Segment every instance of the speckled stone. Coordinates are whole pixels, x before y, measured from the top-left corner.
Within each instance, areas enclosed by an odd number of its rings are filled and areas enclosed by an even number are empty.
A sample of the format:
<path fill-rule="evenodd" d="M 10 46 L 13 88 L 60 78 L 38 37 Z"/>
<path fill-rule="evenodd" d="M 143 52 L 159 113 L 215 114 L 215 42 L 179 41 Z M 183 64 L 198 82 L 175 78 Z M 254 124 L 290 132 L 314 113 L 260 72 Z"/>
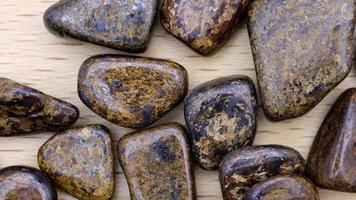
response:
<path fill-rule="evenodd" d="M 82 101 L 92 110 L 100 116 L 118 125 L 133 128 L 140 128 L 145 127 L 155 122 L 178 104 L 186 95 L 188 87 L 188 76 L 186 71 L 181 65 L 169 61 L 151 58 L 124 56 L 126 55 L 101 55 L 90 58 L 84 62 L 79 72 L 78 87 L 79 95 Z"/>
<path fill-rule="evenodd" d="M 320 200 L 319 196 L 318 191 L 314 184 L 307 179 L 301 176 L 292 175 L 291 173 L 287 175 L 283 175 L 275 176 L 265 181 L 259 183 L 255 185 L 247 191 L 245 196 L 244 196 L 243 200 Z"/>
<path fill-rule="evenodd" d="M 139 200 L 150 199 L 159 200 L 163 199 L 180 200 L 192 200 L 196 199 L 195 190 L 195 185 L 193 167 L 191 161 L 190 151 L 185 128 L 181 125 L 177 123 L 172 123 L 142 130 L 125 135 L 119 142 L 118 147 L 118 153 L 120 162 L 127 179 L 132 200 Z"/>
<path fill-rule="evenodd" d="M 354 63 L 354 47 L 352 37 L 355 25 L 355 0 L 297 0 L 259 0 L 253 2 L 249 14 L 249 26 L 250 38 L 255 64 L 263 108 L 266 115 L 270 120 L 279 121 L 297 117 L 306 113 L 316 105 L 334 88 L 346 77 Z"/>
<path fill-rule="evenodd" d="M 307 167 L 307 172 L 312 181 L 321 187 L 341 191 L 352 192 L 356 192 L 356 88 L 350 88 L 341 94 L 327 115 L 322 124 L 311 148 L 309 155 Z"/>
<path fill-rule="evenodd" d="M 194 156 L 197 162 L 202 168 L 210 170 L 217 169 L 224 155 L 230 151 L 252 144 L 256 134 L 257 100 L 254 85 L 251 79 L 245 76 L 230 76 L 210 81 L 199 86 L 192 90 L 185 103 L 185 115 L 186 123 L 192 139 L 192 145 Z"/>
<path fill-rule="evenodd" d="M 145 51 L 150 40 L 152 25 L 154 21 L 156 11 L 158 4 L 157 0 L 105 0 L 100 1 L 96 0 L 62 0 L 48 8 L 44 15 L 44 21 L 48 30 L 59 35 L 65 36 L 67 35 L 85 41 L 112 48 L 130 52 L 141 52 Z"/>
<path fill-rule="evenodd" d="M 170 33 L 185 43 L 199 53 L 205 55 L 209 54 L 219 47 L 223 45 L 235 29 L 245 12 L 250 0 L 193 0 L 164 0 L 161 12 L 161 22 L 163 27 Z"/>
<path fill-rule="evenodd" d="M 11 166 L 0 170 L 0 199 L 3 200 L 57 200 L 57 194 L 56 190 L 51 181 L 47 176 L 40 171 L 36 169 L 31 167 L 21 166 Z"/>
<path fill-rule="evenodd" d="M 247 189 L 260 182 L 265 180 L 270 177 L 281 174 L 304 174 L 305 162 L 300 153 L 293 149 L 285 146 L 275 145 L 263 145 L 261 146 L 256 146 L 246 147 L 233 151 L 226 155 L 221 163 L 219 171 L 219 176 L 224 200 L 241 200 L 243 197 Z"/>
<path fill-rule="evenodd" d="M 112 198 L 115 188 L 114 161 L 112 141 L 109 130 L 105 126 L 99 125 L 88 125 L 86 126 L 70 129 L 55 135 L 42 145 L 38 152 L 38 164 L 42 171 L 48 174 L 59 188 L 71 195 L 82 200 L 107 200 Z"/>
<path fill-rule="evenodd" d="M 0 78 L 0 136 L 9 136 L 20 135 L 43 131 L 59 131 L 67 128 L 76 122 L 79 116 L 79 110 L 74 106 L 68 103 L 45 94 L 39 91 L 15 82 L 9 79 L 4 78 Z"/>

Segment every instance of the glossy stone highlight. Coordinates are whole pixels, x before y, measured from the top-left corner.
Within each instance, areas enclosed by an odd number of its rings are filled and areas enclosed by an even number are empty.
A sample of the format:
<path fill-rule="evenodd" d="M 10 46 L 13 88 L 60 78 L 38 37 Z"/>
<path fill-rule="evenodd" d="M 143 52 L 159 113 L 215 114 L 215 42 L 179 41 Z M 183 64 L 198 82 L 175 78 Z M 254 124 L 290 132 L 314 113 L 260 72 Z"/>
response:
<path fill-rule="evenodd" d="M 118 153 L 120 162 L 126 176 L 129 185 L 131 200 L 156 199 L 195 200 L 195 188 L 193 167 L 191 162 L 190 149 L 187 140 L 186 131 L 184 127 L 177 123 L 172 123 L 146 129 L 126 135 L 119 141 L 118 148 Z"/>
<path fill-rule="evenodd" d="M 254 85 L 251 79 L 245 76 L 230 76 L 210 81 L 199 86 L 191 91 L 185 103 L 185 118 L 188 129 L 191 135 L 193 152 L 197 162 L 202 168 L 210 170 L 217 169 L 224 155 L 230 151 L 252 144 L 256 133 L 257 101 Z"/>
<path fill-rule="evenodd" d="M 178 104 L 186 95 L 188 87 L 188 76 L 186 70 L 179 64 L 165 60 L 156 59 L 152 58 L 136 57 L 121 55 L 101 55 L 90 58 L 85 61 L 80 70 L 78 81 L 78 89 L 80 98 L 89 108 L 102 117 L 118 125 L 133 128 L 140 128 L 145 127 L 155 122 Z"/>

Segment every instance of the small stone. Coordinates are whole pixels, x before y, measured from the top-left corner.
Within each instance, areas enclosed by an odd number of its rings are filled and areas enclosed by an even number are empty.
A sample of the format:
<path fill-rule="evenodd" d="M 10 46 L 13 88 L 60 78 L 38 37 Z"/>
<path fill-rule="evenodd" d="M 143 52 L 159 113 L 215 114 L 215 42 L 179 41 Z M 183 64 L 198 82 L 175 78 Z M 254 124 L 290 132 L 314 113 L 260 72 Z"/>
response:
<path fill-rule="evenodd" d="M 220 78 L 203 84 L 194 89 L 187 98 L 185 104 L 185 118 L 188 129 L 191 135 L 193 152 L 198 164 L 203 168 L 209 170 L 217 169 L 224 155 L 233 150 L 250 145 L 252 144 L 255 137 L 256 130 L 257 104 L 256 92 L 252 80 L 245 76 L 231 76 Z"/>
<path fill-rule="evenodd" d="M 60 131 L 65 129 L 74 124 L 77 120 L 79 116 L 79 110 L 74 106 L 68 103 L 45 94 L 39 91 L 15 82 L 9 79 L 4 78 L 0 78 L 0 136 L 10 136 L 27 134 L 35 132 L 48 131 Z"/>
<path fill-rule="evenodd" d="M 350 88 L 341 94 L 329 112 L 324 120 L 315 139 L 310 151 L 307 166 L 307 173 L 313 182 L 319 186 L 325 188 L 339 191 L 352 192 L 356 192 L 356 88 Z"/>
<path fill-rule="evenodd" d="M 259 183 L 255 185 L 247 191 L 245 196 L 244 196 L 243 200 L 319 200 L 319 196 L 316 186 L 307 179 L 301 176 L 298 176 L 290 174 L 288 175 L 278 175 Z"/>
<path fill-rule="evenodd" d="M 219 47 L 223 45 L 231 35 L 239 22 L 240 22 L 249 4 L 250 0 L 193 0 L 164 0 L 161 12 L 161 22 L 163 27 L 170 33 L 185 43 L 199 53 L 205 55 L 209 54 Z"/>
<path fill-rule="evenodd" d="M 82 66 L 79 73 L 78 88 L 80 98 L 88 107 L 100 116 L 118 125 L 133 128 L 140 128 L 145 127 L 155 122 L 178 104 L 186 95 L 188 87 L 188 76 L 186 70 L 180 65 L 176 63 L 159 59 L 127 56 L 123 55 L 100 55 L 88 59 Z"/>
<path fill-rule="evenodd" d="M 81 40 L 108 47 L 130 52 L 145 52 L 150 39 L 152 26 L 158 4 L 158 0 L 124 0 L 126 1 L 110 0 L 101 1 L 95 0 L 62 0 L 48 8 L 44 15 L 44 21 L 48 30 L 56 34 L 64 36 L 69 36 Z"/>
<path fill-rule="evenodd" d="M 262 145 L 260 146 L 256 146 L 246 147 L 233 151 L 226 155 L 220 165 L 219 174 L 220 181 L 223 194 L 224 200 L 241 200 L 243 197 L 247 189 L 260 182 L 265 180 L 270 177 L 281 174 L 304 174 L 305 162 L 300 153 L 293 149 L 285 146 L 275 145 Z"/>
<path fill-rule="evenodd" d="M 196 199 L 195 192 L 195 186 L 193 166 L 192 166 L 189 146 L 185 128 L 181 125 L 177 123 L 168 124 L 146 129 L 126 135 L 119 141 L 118 148 L 118 153 L 120 162 L 128 182 L 131 198 L 132 200 L 153 199 L 157 199 L 192 200 Z"/>
<path fill-rule="evenodd" d="M 19 166 L 11 166 L 0 170 L 0 199 L 3 200 L 57 200 L 57 192 L 50 179 L 44 174 L 41 171 L 31 167 Z"/>
<path fill-rule="evenodd" d="M 355 62 L 354 55 L 353 31 L 355 26 L 355 13 L 356 6 L 354 0 L 312 0 L 259 0 L 253 2 L 249 14 L 249 26 L 250 38 L 260 92 L 262 105 L 267 118 L 274 121 L 279 121 L 298 117 L 306 113 L 315 106 L 334 88 L 347 76 Z"/>
<path fill-rule="evenodd" d="M 112 142 L 111 136 L 109 131 L 105 126 L 99 125 L 90 125 L 71 129 L 55 135 L 46 142 L 40 149 L 38 153 L 38 164 L 41 170 L 50 176 L 58 187 L 69 194 L 81 200 L 108 200 L 112 198 L 115 189 L 114 160 Z"/>

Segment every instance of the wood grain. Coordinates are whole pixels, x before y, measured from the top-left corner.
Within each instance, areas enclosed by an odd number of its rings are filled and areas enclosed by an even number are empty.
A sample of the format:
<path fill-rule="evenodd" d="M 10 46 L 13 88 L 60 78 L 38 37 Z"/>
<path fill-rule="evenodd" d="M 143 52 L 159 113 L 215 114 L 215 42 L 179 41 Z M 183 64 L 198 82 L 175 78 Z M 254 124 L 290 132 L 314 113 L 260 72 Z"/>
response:
<path fill-rule="evenodd" d="M 116 140 L 126 133 L 132 131 L 114 125 L 100 118 L 83 105 L 78 97 L 76 87 L 77 75 L 79 67 L 84 60 L 93 55 L 105 53 L 123 53 L 118 51 L 89 44 L 70 39 L 59 38 L 48 33 L 43 24 L 42 15 L 46 8 L 56 1 L 54 0 L 0 0 L 0 75 L 17 81 L 40 90 L 46 93 L 70 102 L 78 106 L 81 112 L 81 116 L 77 125 L 96 123 L 104 124 L 110 128 Z M 190 78 L 190 89 L 202 83 L 215 78 L 235 74 L 241 74 L 248 75 L 256 82 L 254 67 L 247 32 L 245 25 L 234 33 L 233 37 L 215 54 L 209 57 L 202 57 L 168 34 L 164 32 L 157 18 L 152 39 L 148 51 L 142 55 L 174 60 L 187 68 Z M 355 67 L 348 77 L 320 103 L 317 107 L 307 114 L 296 119 L 275 123 L 267 121 L 261 110 L 259 111 L 258 131 L 255 144 L 282 144 L 296 148 L 306 157 L 313 139 L 326 113 L 339 94 L 347 88 L 356 86 L 356 72 Z M 53 134 L 43 133 L 26 136 L 6 138 L 0 138 L 0 168 L 12 165 L 27 165 L 37 167 L 36 156 L 38 148 Z M 210 200 L 222 199 L 218 180 L 217 172 L 207 172 L 196 168 L 196 174 L 198 195 L 199 199 Z M 117 164 L 117 187 L 115 199 L 129 200 L 128 188 L 121 168 Z M 325 190 L 320 190 L 322 200 L 332 200 L 336 199 L 349 200 L 356 199 L 356 194 L 342 193 Z M 156 124 L 173 121 L 184 123 L 182 104 L 181 104 Z M 74 198 L 60 192 L 60 199 L 69 200 Z"/>

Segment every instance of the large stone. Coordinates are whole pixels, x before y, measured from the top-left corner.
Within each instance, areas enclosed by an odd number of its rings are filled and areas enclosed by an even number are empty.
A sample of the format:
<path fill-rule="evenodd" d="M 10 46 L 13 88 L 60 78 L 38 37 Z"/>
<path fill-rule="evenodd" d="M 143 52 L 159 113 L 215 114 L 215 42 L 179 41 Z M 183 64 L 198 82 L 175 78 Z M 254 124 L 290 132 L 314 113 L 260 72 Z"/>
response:
<path fill-rule="evenodd" d="M 334 88 L 346 77 L 354 63 L 354 46 L 352 40 L 355 23 L 355 5 L 354 0 L 285 0 L 255 0 L 249 12 L 249 26 L 250 38 L 255 64 L 263 108 L 266 115 L 270 120 L 278 121 L 297 117 L 306 113 L 316 105 Z"/>
<path fill-rule="evenodd" d="M 155 122 L 178 104 L 186 95 L 188 87 L 188 76 L 186 71 L 183 67 L 176 63 L 164 60 L 140 57 L 135 57 L 120 55 L 100 55 L 88 59 L 82 66 L 79 73 L 78 88 L 80 98 L 88 107 L 102 117 L 114 123 L 125 127 L 140 128 L 147 126 Z"/>
<path fill-rule="evenodd" d="M 105 126 L 99 125 L 90 125 L 71 129 L 55 135 L 51 138 L 39 149 L 38 156 L 38 164 L 42 171 L 48 174 L 59 188 L 71 195 L 82 200 L 107 200 L 112 198 L 115 188 L 114 161 L 112 141 L 109 130 Z"/>
<path fill-rule="evenodd" d="M 104 0 L 100 1 L 96 0 L 62 0 L 49 8 L 44 15 L 44 21 L 48 29 L 52 32 L 63 36 L 67 35 L 81 40 L 120 50 L 132 52 L 141 52 L 145 51 L 149 42 L 153 22 L 158 4 L 158 0 Z"/>
<path fill-rule="evenodd" d="M 191 135 L 193 152 L 198 163 L 202 168 L 210 170 L 217 169 L 224 155 L 230 151 L 252 144 L 255 137 L 256 130 L 257 104 L 257 98 L 253 82 L 247 76 L 231 76 L 220 78 L 203 84 L 192 90 L 185 103 L 185 118 L 188 129 Z"/>
<path fill-rule="evenodd" d="M 307 172 L 312 181 L 321 187 L 341 191 L 352 192 L 356 192 L 356 88 L 351 88 L 342 93 L 333 106 L 327 115 L 322 124 L 311 148 L 309 155 L 307 167 Z"/>
<path fill-rule="evenodd" d="M 9 136 L 26 134 L 43 131 L 60 131 L 65 129 L 74 124 L 77 120 L 79 116 L 79 110 L 74 106 L 68 103 L 45 94 L 39 91 L 20 84 L 5 78 L 0 78 L 0 136 Z"/>
<path fill-rule="evenodd" d="M 157 199 L 191 200 L 195 199 L 195 186 L 194 175 L 189 146 L 185 128 L 181 125 L 176 123 L 172 123 L 152 128 L 146 129 L 126 135 L 119 141 L 118 148 L 118 153 L 120 162 L 127 179 L 132 200 Z"/>
<path fill-rule="evenodd" d="M 210 53 L 225 43 L 237 26 L 246 10 L 246 9 L 249 4 L 250 0 L 193 0 L 164 0 L 161 12 L 161 22 L 164 28 L 170 33 L 185 43 L 199 53 L 205 55 Z"/>

